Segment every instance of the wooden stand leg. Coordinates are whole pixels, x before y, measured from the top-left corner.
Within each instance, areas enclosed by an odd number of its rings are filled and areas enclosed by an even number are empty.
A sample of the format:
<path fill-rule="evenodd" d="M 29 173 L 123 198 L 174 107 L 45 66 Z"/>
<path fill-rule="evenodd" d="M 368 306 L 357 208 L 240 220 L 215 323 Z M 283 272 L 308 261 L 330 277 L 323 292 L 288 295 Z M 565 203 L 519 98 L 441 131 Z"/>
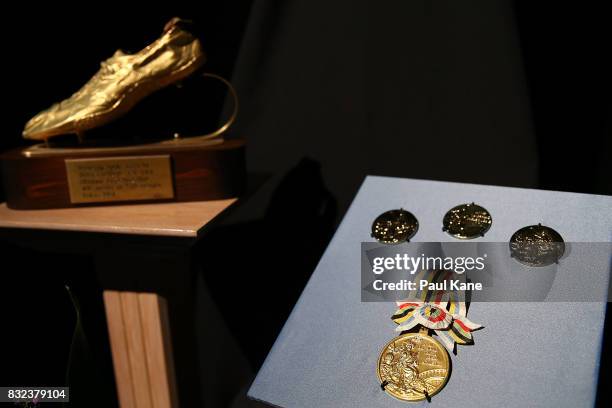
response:
<path fill-rule="evenodd" d="M 176 407 L 178 401 L 185 407 L 202 407 L 197 339 L 195 329 L 195 272 L 190 249 L 181 242 L 155 241 L 138 237 L 131 241 L 120 241 L 102 246 L 96 251 L 94 261 L 98 277 L 103 288 L 118 294 L 120 313 L 108 318 L 107 324 L 110 330 L 117 326 L 123 327 L 120 332 L 125 334 L 121 337 L 110 333 L 112 355 L 116 371 L 122 369 L 129 363 L 129 383 L 132 391 L 120 390 L 126 387 L 120 373 L 116 374 L 118 396 L 123 408 L 140 407 L 139 388 L 147 384 L 148 394 L 141 399 L 152 403 L 148 407 Z M 138 294 L 138 301 L 123 295 Z M 146 379 L 136 376 L 143 372 L 147 373 Z M 116 309 L 107 305 L 107 314 Z M 154 393 L 159 391 L 168 394 L 160 396 Z M 114 351 L 118 347 L 127 352 Z M 145 351 L 137 357 L 139 349 Z M 168 401 L 167 405 L 154 405 Z M 157 372 L 163 373 L 158 379 Z M 134 405 L 127 405 L 132 400 Z"/>
<path fill-rule="evenodd" d="M 164 299 L 156 294 L 143 293 L 138 296 L 142 324 L 149 376 L 149 381 L 154 408 L 179 408 L 174 367 L 174 363 L 167 305 Z"/>
<path fill-rule="evenodd" d="M 118 395 L 121 408 L 178 408 L 178 399 L 166 301 L 156 294 L 118 291 L 103 291 Z"/>
<path fill-rule="evenodd" d="M 103 295 L 112 356 L 115 379 L 120 408 L 135 408 L 136 406 L 130 365 L 129 361 L 126 334 L 126 329 L 122 311 L 120 293 L 115 291 L 104 291 Z"/>

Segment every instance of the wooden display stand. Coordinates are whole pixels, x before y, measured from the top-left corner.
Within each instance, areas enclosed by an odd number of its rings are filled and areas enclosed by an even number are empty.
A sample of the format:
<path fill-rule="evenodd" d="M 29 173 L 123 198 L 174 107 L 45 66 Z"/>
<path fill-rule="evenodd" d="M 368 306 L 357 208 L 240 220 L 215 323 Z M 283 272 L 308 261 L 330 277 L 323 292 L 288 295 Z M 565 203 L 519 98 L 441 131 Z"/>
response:
<path fill-rule="evenodd" d="M 197 269 L 190 249 L 199 241 L 207 227 L 236 202 L 235 198 L 216 201 L 74 208 L 31 211 L 12 210 L 0 203 L 0 238 L 24 246 L 47 252 L 58 252 L 68 254 L 88 254 L 93 257 L 98 277 L 104 289 L 104 301 L 119 403 L 121 408 L 176 408 L 180 406 L 189 407 L 201 406 L 199 374 L 195 328 L 195 282 Z"/>

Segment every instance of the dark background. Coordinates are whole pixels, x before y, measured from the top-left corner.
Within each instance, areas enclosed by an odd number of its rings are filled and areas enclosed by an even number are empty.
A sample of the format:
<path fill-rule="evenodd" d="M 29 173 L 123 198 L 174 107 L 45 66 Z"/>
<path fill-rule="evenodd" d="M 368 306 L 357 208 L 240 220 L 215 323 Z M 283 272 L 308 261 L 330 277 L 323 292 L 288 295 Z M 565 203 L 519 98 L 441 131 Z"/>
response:
<path fill-rule="evenodd" d="M 191 5 L 174 2 L 170 6 L 128 11 L 122 3 L 105 3 L 92 10 L 91 6 L 48 6 L 17 4 L 3 20 L 3 104 L 1 150 L 26 145 L 20 136 L 23 125 L 33 114 L 75 91 L 97 71 L 99 62 L 108 57 L 118 48 L 134 53 L 157 37 L 166 21 L 176 15 L 195 20 L 197 32 L 209 57 L 207 70 L 231 79 L 251 13 L 266 14 L 266 22 L 276 28 L 281 25 L 290 2 L 275 1 L 203 2 Z M 612 193 L 610 154 L 612 120 L 610 107 L 609 14 L 603 7 L 574 2 L 567 5 L 518 0 L 509 3 L 519 40 L 519 48 L 527 86 L 529 107 L 537 148 L 536 188 L 602 194 Z M 2 244 L 1 317 L 4 325 L 0 382 L 4 384 L 60 384 L 64 381 L 74 321 L 74 312 L 64 287 L 67 282 L 82 297 L 93 316 L 102 309 L 96 302 L 99 290 L 88 259 L 45 255 Z M 246 256 L 255 259 L 261 253 L 256 241 L 275 240 L 282 233 L 285 222 L 297 211 L 304 215 L 298 224 L 304 261 L 293 273 L 293 287 L 286 291 L 284 298 L 262 305 L 262 314 L 268 310 L 274 318 L 252 322 L 261 330 L 256 339 L 243 339 L 239 331 L 235 332 L 255 370 L 261 363 L 307 279 L 347 204 L 342 196 L 354 193 L 355 185 L 347 186 L 348 192 L 329 191 L 318 161 L 305 158 L 275 169 L 267 169 L 270 177 L 285 181 L 275 183 L 257 216 L 246 221 L 240 219 L 216 232 L 214 252 L 222 258 L 225 244 L 238 235 L 251 244 Z M 200 81 L 187 91 L 165 90 L 124 120 L 107 129 L 108 133 L 171 133 L 175 126 L 186 133 L 214 128 L 222 112 L 223 92 L 216 84 Z M 232 313 L 231 305 L 220 296 L 217 300 L 223 312 Z M 102 356 L 108 355 L 107 344 L 102 340 L 96 346 Z M 608 382 L 609 374 L 603 368 L 600 385 Z M 275 155 L 284 154 L 273 145 L 265 147 Z M 309 15 L 328 15 L 324 6 Z M 210 278 L 211 289 L 224 283 Z M 611 359 L 608 351 L 602 362 L 602 369 Z M 261 66 L 244 67 L 240 70 L 257 71 Z M 99 330 L 100 322 L 90 325 L 90 331 Z M 283 242 L 275 248 L 275 253 L 283 253 Z M 265 55 L 276 51 L 264 48 L 258 51 Z M 254 261 L 251 270 L 265 266 Z M 454 163 L 436 163 L 449 169 Z M 347 45 L 360 39 L 345 38 Z M 317 56 L 317 49 L 304 50 Z M 359 180 L 365 174 L 350 174 Z M 408 173 L 383 175 L 413 176 Z M 372 79 L 370 86 L 376 88 L 376 80 Z M 326 146 L 322 144 L 314 147 L 324 150 Z"/>

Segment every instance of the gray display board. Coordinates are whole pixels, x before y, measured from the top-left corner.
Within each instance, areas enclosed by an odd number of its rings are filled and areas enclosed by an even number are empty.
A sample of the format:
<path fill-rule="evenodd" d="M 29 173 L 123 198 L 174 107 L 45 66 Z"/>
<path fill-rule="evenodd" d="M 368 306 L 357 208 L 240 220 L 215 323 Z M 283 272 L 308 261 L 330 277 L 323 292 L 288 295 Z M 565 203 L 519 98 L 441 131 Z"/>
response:
<path fill-rule="evenodd" d="M 382 391 L 376 375 L 377 360 L 382 347 L 397 334 L 390 316 L 394 310 L 394 303 L 361 303 L 361 242 L 371 241 L 370 232 L 371 223 L 381 212 L 401 207 L 413 213 L 421 224 L 413 242 L 449 241 L 454 240 L 441 230 L 443 214 L 457 204 L 474 202 L 486 208 L 493 217 L 492 227 L 481 241 L 507 242 L 514 232 L 524 226 L 541 223 L 557 230 L 567 242 L 610 242 L 612 237 L 612 197 L 489 186 L 369 176 L 364 182 L 247 394 L 252 398 L 280 407 L 404 407 L 408 406 L 447 407 L 589 407 L 594 405 L 606 303 L 600 302 L 481 302 L 471 304 L 468 317 L 486 327 L 474 333 L 475 345 L 459 347 L 457 356 L 452 355 L 452 373 L 446 387 L 429 402 L 409 403 L 396 400 Z M 591 272 L 584 279 L 595 280 L 607 288 L 610 268 Z"/>

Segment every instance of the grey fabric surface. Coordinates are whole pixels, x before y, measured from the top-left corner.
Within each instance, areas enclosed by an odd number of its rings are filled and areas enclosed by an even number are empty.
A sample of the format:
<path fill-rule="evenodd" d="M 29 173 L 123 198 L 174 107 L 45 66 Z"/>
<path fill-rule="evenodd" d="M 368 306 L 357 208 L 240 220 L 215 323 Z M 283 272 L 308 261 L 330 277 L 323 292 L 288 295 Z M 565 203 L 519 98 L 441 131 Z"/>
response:
<path fill-rule="evenodd" d="M 282 407 L 406 407 L 405 403 L 393 399 L 380 390 L 376 374 L 376 363 L 381 347 L 395 335 L 395 325 L 389 318 L 395 308 L 389 303 L 361 303 L 360 298 L 360 242 L 370 240 L 370 224 L 382 211 L 402 207 L 414 213 L 421 227 L 412 241 L 450 241 L 440 228 L 443 214 L 457 204 L 474 201 L 488 209 L 495 221 L 483 240 L 492 242 L 507 241 L 518 228 L 540 222 L 554 228 L 569 242 L 610 242 L 612 230 L 612 197 L 465 184 L 378 177 L 368 177 L 363 184 L 250 389 L 248 395 L 252 398 Z M 452 356 L 452 374 L 444 390 L 429 403 L 413 404 L 431 407 L 529 406 L 584 407 L 594 406 L 605 304 L 581 302 L 516 303 L 472 303 L 468 318 L 485 326 L 483 330 L 475 332 L 475 345 L 459 347 L 458 356 Z M 585 277 L 607 287 L 610 269 Z"/>

